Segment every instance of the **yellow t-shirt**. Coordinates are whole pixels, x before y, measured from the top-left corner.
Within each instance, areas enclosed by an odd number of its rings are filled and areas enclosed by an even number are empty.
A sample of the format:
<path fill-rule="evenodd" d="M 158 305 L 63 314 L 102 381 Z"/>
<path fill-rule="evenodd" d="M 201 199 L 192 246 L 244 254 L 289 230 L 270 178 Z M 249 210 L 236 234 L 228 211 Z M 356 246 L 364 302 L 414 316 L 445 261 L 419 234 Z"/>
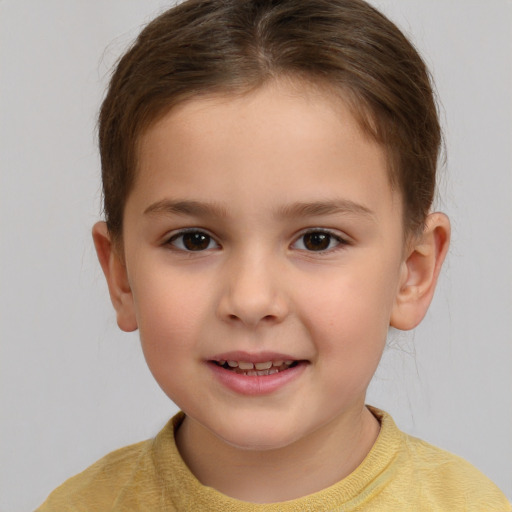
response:
<path fill-rule="evenodd" d="M 398 429 L 390 416 L 379 410 L 370 408 L 381 424 L 381 431 L 371 451 L 356 470 L 338 483 L 321 491 L 295 500 L 265 505 L 243 502 L 229 497 L 210 487 L 203 486 L 187 468 L 177 449 L 173 435 L 184 417 L 182 413 L 177 414 L 154 439 L 126 447 L 110 453 L 81 473 L 71 478 L 53 492 L 37 512 L 145 512 L 199 511 L 216 512 L 299 512 L 328 511 L 351 512 L 361 511 L 376 512 L 396 511 L 431 512 L 505 512 L 512 511 L 512 507 L 500 490 L 480 472 L 464 460 L 403 433 Z"/>

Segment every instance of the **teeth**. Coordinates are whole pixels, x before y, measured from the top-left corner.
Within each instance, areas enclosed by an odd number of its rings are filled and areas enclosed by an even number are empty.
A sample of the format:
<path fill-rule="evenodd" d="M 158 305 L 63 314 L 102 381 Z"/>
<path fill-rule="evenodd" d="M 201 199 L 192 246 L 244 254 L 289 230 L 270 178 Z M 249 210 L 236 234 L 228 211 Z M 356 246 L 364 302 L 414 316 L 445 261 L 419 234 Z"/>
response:
<path fill-rule="evenodd" d="M 255 363 L 245 361 L 221 360 L 216 362 L 221 366 L 225 366 L 226 364 L 233 369 L 238 369 L 242 371 L 247 375 L 270 375 L 287 368 L 282 368 L 283 366 L 287 367 L 291 366 L 294 362 L 293 360 L 280 360 Z"/>
<path fill-rule="evenodd" d="M 273 369 L 257 370 L 259 371 L 254 370 L 250 370 L 244 373 L 247 375 L 250 376 L 264 376 L 271 375 L 277 373 L 279 373 L 279 370 L 275 368 L 271 368 Z"/>
<path fill-rule="evenodd" d="M 255 365 L 254 365 L 257 370 L 267 370 L 271 368 L 273 364 L 272 361 L 267 361 L 269 362 L 255 363 Z"/>

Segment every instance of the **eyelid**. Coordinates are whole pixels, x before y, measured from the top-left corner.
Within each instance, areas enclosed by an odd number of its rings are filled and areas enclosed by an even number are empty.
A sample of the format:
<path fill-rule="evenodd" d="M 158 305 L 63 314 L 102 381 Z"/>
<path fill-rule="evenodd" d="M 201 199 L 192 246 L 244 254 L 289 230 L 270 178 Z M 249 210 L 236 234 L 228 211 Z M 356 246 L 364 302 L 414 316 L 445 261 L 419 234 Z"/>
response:
<path fill-rule="evenodd" d="M 188 227 L 175 230 L 167 234 L 163 239 L 163 245 L 172 247 L 172 249 L 186 253 L 199 253 L 204 252 L 208 250 L 217 249 L 221 247 L 215 236 L 210 233 L 207 229 L 196 227 Z M 216 246 L 215 248 L 208 248 L 203 250 L 193 251 L 178 247 L 171 243 L 176 240 L 181 236 L 183 236 L 190 233 L 200 233 L 205 235 L 209 237 L 211 242 L 214 242 Z"/>
<path fill-rule="evenodd" d="M 174 250 L 187 253 L 198 253 L 221 248 L 221 245 L 216 238 L 208 229 L 197 227 L 187 227 L 171 231 L 163 237 L 162 245 L 171 246 Z M 351 244 L 350 238 L 339 231 L 328 228 L 320 227 L 311 227 L 303 230 L 298 233 L 291 244 L 292 249 L 299 242 L 301 238 L 308 234 L 315 233 L 323 233 L 328 235 L 338 243 L 334 247 L 317 251 L 299 248 L 299 250 L 311 253 L 326 254 Z M 209 237 L 211 242 L 215 243 L 215 247 L 196 251 L 189 250 L 185 248 L 181 248 L 172 243 L 172 242 L 189 233 L 200 233 Z"/>
<path fill-rule="evenodd" d="M 338 242 L 335 247 L 328 249 L 315 251 L 306 249 L 298 249 L 306 252 L 314 254 L 326 254 L 335 251 L 344 247 L 351 244 L 349 237 L 338 231 L 332 229 L 320 227 L 314 227 L 312 228 L 308 228 L 303 230 L 296 235 L 292 244 L 291 245 L 292 248 L 303 237 L 308 234 L 315 233 L 321 233 L 326 234 L 330 236 Z"/>

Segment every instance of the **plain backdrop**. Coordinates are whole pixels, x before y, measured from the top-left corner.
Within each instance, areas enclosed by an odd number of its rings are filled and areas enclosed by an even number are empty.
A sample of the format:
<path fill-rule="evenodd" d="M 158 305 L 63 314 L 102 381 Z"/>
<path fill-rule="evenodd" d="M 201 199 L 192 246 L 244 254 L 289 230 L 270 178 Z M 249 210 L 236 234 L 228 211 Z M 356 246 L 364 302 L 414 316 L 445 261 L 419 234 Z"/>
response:
<path fill-rule="evenodd" d="M 153 381 L 143 359 L 136 334 L 119 332 L 90 237 L 90 228 L 100 215 L 100 174 L 95 131 L 96 116 L 111 66 L 144 24 L 170 4 L 161 0 L 4 0 L 0 2 L 0 224 L 0 315 L 1 319 L 0 372 L 0 512 L 20 512 L 34 509 L 55 486 L 115 448 L 153 436 L 176 410 Z M 437 207 L 449 213 L 453 224 L 453 245 L 433 304 L 423 324 L 412 334 L 391 333 L 390 342 L 369 393 L 368 402 L 388 410 L 402 429 L 467 458 L 512 497 L 512 65 L 512 2 L 508 0 L 374 0 L 411 37 L 431 67 L 439 93 L 449 158 L 442 174 Z"/>

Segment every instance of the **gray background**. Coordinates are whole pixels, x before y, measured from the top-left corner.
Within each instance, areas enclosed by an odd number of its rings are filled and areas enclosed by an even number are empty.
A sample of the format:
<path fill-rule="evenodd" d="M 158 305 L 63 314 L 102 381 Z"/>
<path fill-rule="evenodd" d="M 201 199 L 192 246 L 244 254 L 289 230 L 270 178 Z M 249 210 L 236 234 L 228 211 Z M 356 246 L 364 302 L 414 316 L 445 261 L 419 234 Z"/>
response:
<path fill-rule="evenodd" d="M 56 486 L 112 449 L 153 436 L 176 410 L 153 381 L 143 361 L 136 334 L 119 333 L 91 241 L 90 229 L 100 212 L 99 162 L 95 142 L 95 117 L 112 64 L 144 24 L 169 3 L 155 0 L 4 0 L 0 2 L 0 224 L 0 316 L 1 320 L 0 369 L 0 512 L 31 511 Z M 438 85 L 449 156 L 441 183 L 438 207 L 449 214 L 453 223 L 453 243 L 435 301 L 424 323 L 412 334 L 391 333 L 390 344 L 371 387 L 368 402 L 390 411 L 401 428 L 469 459 L 512 497 L 512 143 L 512 2 L 508 0 L 374 0 L 410 36 L 429 62 Z"/>

